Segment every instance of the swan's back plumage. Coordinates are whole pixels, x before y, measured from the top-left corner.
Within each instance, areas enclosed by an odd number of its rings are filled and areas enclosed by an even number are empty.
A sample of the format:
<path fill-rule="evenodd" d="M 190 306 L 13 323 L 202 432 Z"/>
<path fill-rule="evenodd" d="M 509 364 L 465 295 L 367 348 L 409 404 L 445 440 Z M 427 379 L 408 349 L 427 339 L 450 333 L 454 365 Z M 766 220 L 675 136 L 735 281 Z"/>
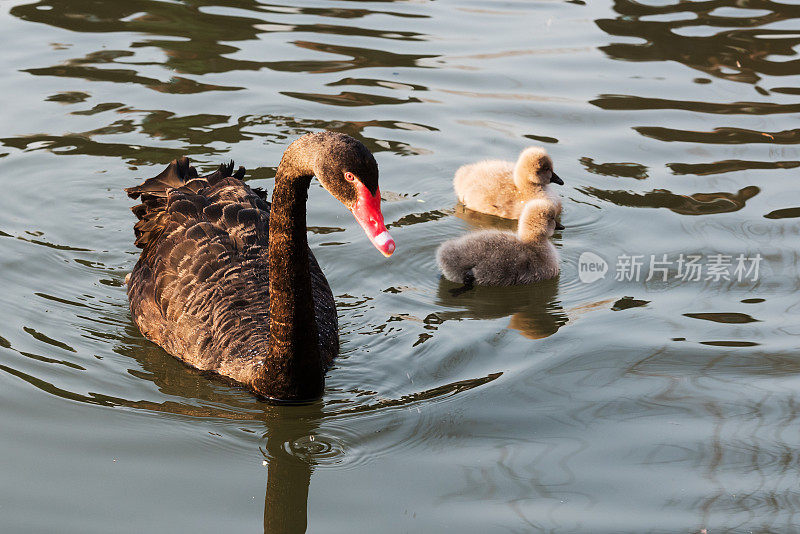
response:
<path fill-rule="evenodd" d="M 187 364 L 205 371 L 212 371 L 248 385 L 259 375 L 269 348 L 269 294 L 268 231 L 270 207 L 264 192 L 250 188 L 242 180 L 244 169 L 233 172 L 233 161 L 207 176 L 200 177 L 185 157 L 175 161 L 162 173 L 127 191 L 130 197 L 142 199 L 132 210 L 139 220 L 135 225 L 136 243 L 143 251 L 129 279 L 128 293 L 133 319 L 144 335 Z M 338 327 L 335 305 L 330 288 L 314 256 L 309 249 L 312 289 L 321 356 L 327 366 L 338 352 Z"/>

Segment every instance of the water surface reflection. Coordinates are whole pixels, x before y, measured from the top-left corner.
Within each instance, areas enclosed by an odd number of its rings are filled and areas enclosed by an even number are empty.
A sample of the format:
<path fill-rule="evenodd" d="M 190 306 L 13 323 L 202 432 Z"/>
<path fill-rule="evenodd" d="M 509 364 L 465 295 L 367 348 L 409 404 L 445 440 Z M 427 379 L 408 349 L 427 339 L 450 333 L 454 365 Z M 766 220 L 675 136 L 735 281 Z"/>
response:
<path fill-rule="evenodd" d="M 281 2 L 21 0 L 6 4 L 3 90 L 13 97 L 0 124 L 6 195 L 0 196 L 0 392 L 4 473 L 2 529 L 93 532 L 112 522 L 122 532 L 172 530 L 365 531 L 410 532 L 478 531 L 627 532 L 797 531 L 796 392 L 799 199 L 797 192 L 800 7 L 768 0 L 527 2 L 488 6 L 473 2 Z M 384 262 L 342 208 L 314 186 L 309 193 L 309 239 L 337 297 L 343 344 L 322 402 L 291 410 L 263 403 L 231 383 L 193 371 L 141 337 L 130 321 L 122 282 L 136 260 L 129 203 L 122 190 L 180 154 L 189 154 L 205 169 L 232 158 L 268 191 L 283 149 L 296 136 L 321 129 L 341 130 L 362 141 L 378 156 L 387 222 L 403 253 Z M 560 279 L 522 288 L 482 288 L 454 297 L 436 270 L 434 255 L 439 242 L 475 228 L 515 229 L 515 223 L 481 216 L 454 204 L 452 171 L 472 159 L 510 155 L 531 142 L 545 143 L 569 180 L 563 190 L 565 231 L 555 237 L 563 259 Z M 613 264 L 604 279 L 582 284 L 575 264 L 583 250 L 600 255 L 686 253 L 762 254 L 764 271 L 757 284 L 614 281 Z M 370 502 L 370 514 L 352 513 Z"/>
<path fill-rule="evenodd" d="M 650 5 L 630 0 L 615 0 L 613 8 L 619 15 L 616 19 L 604 18 L 596 20 L 596 24 L 609 35 L 640 38 L 644 43 L 614 43 L 600 48 L 613 59 L 632 61 L 675 61 L 712 76 L 734 81 L 755 84 L 765 76 L 788 76 L 800 73 L 800 61 L 776 61 L 770 58 L 795 56 L 794 48 L 800 43 L 800 38 L 794 30 L 759 28 L 800 18 L 800 6 L 766 0 L 749 1 L 745 5 L 735 0 L 721 0 L 709 2 L 680 2 L 657 5 Z M 725 9 L 740 10 L 742 16 L 724 16 Z"/>
<path fill-rule="evenodd" d="M 442 321 L 457 320 L 493 319 L 510 316 L 509 328 L 516 330 L 526 337 L 532 339 L 539 339 L 552 335 L 562 326 L 567 323 L 568 319 L 557 297 L 559 284 L 558 278 L 548 280 L 525 286 L 515 287 L 495 288 L 478 286 L 469 291 L 455 295 L 452 290 L 460 286 L 440 277 L 436 304 L 447 309 L 437 314 Z"/>

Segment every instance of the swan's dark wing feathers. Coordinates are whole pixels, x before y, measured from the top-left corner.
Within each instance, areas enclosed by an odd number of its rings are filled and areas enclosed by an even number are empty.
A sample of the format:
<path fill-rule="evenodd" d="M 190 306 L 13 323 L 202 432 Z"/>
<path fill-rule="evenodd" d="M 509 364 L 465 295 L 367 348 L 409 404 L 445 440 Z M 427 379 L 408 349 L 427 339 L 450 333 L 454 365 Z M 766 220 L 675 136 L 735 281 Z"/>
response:
<path fill-rule="evenodd" d="M 185 200 L 183 196 L 170 194 L 174 191 L 185 193 L 197 193 L 230 177 L 234 167 L 234 162 L 220 165 L 213 173 L 200 177 L 195 168 L 191 166 L 188 158 L 182 157 L 174 161 L 161 173 L 138 186 L 124 189 L 131 198 L 140 198 L 142 203 L 131 208 L 139 221 L 134 227 L 137 247 L 144 248 L 151 242 L 155 242 L 161 235 L 167 223 L 164 214 L 165 208 L 174 201 Z M 191 217 L 197 216 L 188 206 L 183 205 L 172 209 L 176 214 Z M 237 173 L 244 174 L 244 168 L 240 167 Z"/>
<path fill-rule="evenodd" d="M 262 200 L 268 204 L 269 204 L 268 199 L 268 193 L 265 189 L 258 187 L 252 187 L 253 192 L 257 194 Z"/>
<path fill-rule="evenodd" d="M 156 176 L 147 180 L 139 186 L 124 189 L 131 198 L 136 198 L 145 193 L 151 193 L 162 195 L 169 189 L 182 187 L 189 181 L 198 177 L 196 170 L 191 166 L 188 157 L 183 157 L 172 161 L 166 169 Z"/>
<path fill-rule="evenodd" d="M 214 185 L 221 180 L 227 177 L 233 176 L 234 161 L 233 163 L 232 159 L 228 164 L 221 164 L 216 171 L 201 178 L 205 180 L 208 185 Z"/>
<path fill-rule="evenodd" d="M 142 203 L 132 209 L 139 220 L 135 226 L 137 245 L 144 249 L 131 277 L 128 292 L 133 318 L 144 335 L 187 363 L 199 369 L 213 371 L 245 383 L 251 382 L 263 363 L 269 341 L 269 314 L 268 227 L 270 206 L 261 195 L 230 174 L 234 164 L 224 165 L 209 175 L 180 182 L 182 176 L 191 176 L 188 160 L 183 168 L 174 161 L 166 171 L 128 191 L 141 196 Z M 314 301 L 322 353 L 328 363 L 338 352 L 338 327 L 334 300 L 321 269 L 309 250 Z"/>

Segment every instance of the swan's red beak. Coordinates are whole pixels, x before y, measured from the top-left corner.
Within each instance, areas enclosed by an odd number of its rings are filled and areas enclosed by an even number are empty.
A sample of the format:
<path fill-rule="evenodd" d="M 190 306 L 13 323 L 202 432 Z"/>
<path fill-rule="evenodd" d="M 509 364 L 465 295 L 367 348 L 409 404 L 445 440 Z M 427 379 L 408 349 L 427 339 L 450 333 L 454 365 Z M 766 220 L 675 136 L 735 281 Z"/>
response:
<path fill-rule="evenodd" d="M 358 199 L 351 211 L 358 222 L 362 227 L 372 243 L 384 256 L 388 257 L 392 255 L 395 250 L 395 243 L 389 234 L 385 226 L 383 216 L 380 207 L 380 191 L 378 188 L 374 195 L 360 181 L 356 180 L 355 182 L 357 189 Z"/>

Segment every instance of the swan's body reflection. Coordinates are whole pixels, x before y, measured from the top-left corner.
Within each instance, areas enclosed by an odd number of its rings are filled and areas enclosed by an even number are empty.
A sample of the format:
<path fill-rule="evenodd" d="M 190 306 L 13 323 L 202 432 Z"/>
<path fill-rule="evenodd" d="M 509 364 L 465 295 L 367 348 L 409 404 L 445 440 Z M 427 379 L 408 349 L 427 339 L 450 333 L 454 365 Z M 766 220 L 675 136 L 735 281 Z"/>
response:
<path fill-rule="evenodd" d="M 454 210 L 454 215 L 470 224 L 478 229 L 494 229 L 512 231 L 517 231 L 517 220 L 507 219 L 492 215 L 483 213 L 469 209 L 460 203 L 457 203 Z"/>
<path fill-rule="evenodd" d="M 338 419 L 420 403 L 458 394 L 494 381 L 501 376 L 500 372 L 440 385 L 396 398 L 375 397 L 372 401 L 337 403 L 326 408 L 322 401 L 300 406 L 280 406 L 266 403 L 236 385 L 230 386 L 218 375 L 210 375 L 187 366 L 144 338 L 132 322 L 124 304 L 118 307 L 118 313 L 104 319 L 120 324 L 114 335 L 115 352 L 135 363 L 128 373 L 142 380 L 153 384 L 167 400 L 132 400 L 102 393 L 85 393 L 67 390 L 28 374 L 1 364 L 0 369 L 51 395 L 90 405 L 137 410 L 192 417 L 257 422 L 257 427 L 263 424 L 262 452 L 267 466 L 267 474 L 263 523 L 265 534 L 293 534 L 306 532 L 309 488 L 315 466 L 340 459 L 348 447 L 326 437 L 323 425 Z"/>
<path fill-rule="evenodd" d="M 130 324 L 125 328 L 118 352 L 137 361 L 143 370 L 133 374 L 152 381 L 161 393 L 183 399 L 183 402 L 154 402 L 113 399 L 112 403 L 130 407 L 198 417 L 208 417 L 238 420 L 263 421 L 265 444 L 261 449 L 267 464 L 267 474 L 263 524 L 265 534 L 300 534 L 306 532 L 309 485 L 315 464 L 314 455 L 327 446 L 315 436 L 323 416 L 323 403 L 319 401 L 304 406 L 282 406 L 265 403 L 243 390 L 226 388 L 224 381 L 193 369 L 172 358 L 160 348 L 143 338 L 134 325 Z"/>
<path fill-rule="evenodd" d="M 267 440 L 265 453 L 267 457 L 267 477 L 263 524 L 265 534 L 286 534 L 305 533 L 307 526 L 308 493 L 311 477 L 315 463 L 313 459 L 314 454 L 326 446 L 322 443 L 315 442 L 314 434 L 322 417 L 322 402 L 318 401 L 311 405 L 299 407 L 295 406 L 275 406 L 265 407 L 265 419 L 267 426 Z"/>
<path fill-rule="evenodd" d="M 460 319 L 492 319 L 510 316 L 509 328 L 519 331 L 523 335 L 531 339 L 539 339 L 552 335 L 569 320 L 558 299 L 558 277 L 529 285 L 505 287 L 495 287 L 477 286 L 471 290 L 454 296 L 451 291 L 460 286 L 441 277 L 439 284 L 436 304 L 453 310 L 436 314 L 444 320 Z"/>

